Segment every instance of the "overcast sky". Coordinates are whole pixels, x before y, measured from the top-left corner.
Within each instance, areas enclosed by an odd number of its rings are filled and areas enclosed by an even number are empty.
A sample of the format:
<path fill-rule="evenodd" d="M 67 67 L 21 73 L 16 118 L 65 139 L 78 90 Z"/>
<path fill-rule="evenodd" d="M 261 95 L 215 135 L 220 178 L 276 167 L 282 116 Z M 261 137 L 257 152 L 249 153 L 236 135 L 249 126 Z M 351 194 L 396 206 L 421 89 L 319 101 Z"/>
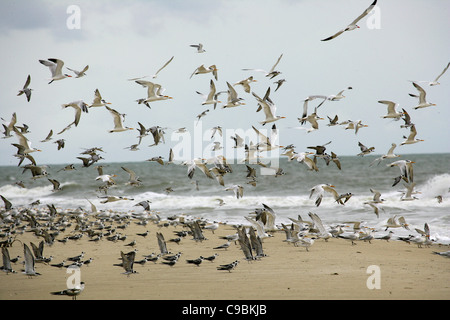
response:
<path fill-rule="evenodd" d="M 258 82 L 252 84 L 252 91 L 262 97 L 270 85 L 271 98 L 277 107 L 277 114 L 287 117 L 276 122 L 279 133 L 279 143 L 283 145 L 294 144 L 297 152 L 306 151 L 306 147 L 333 141 L 327 148 L 339 155 L 355 155 L 359 153 L 358 140 L 369 147 L 374 146 L 377 154 L 385 154 L 392 143 L 400 144 L 409 130 L 399 127 L 404 122 L 382 119 L 388 109 L 377 100 L 392 100 L 408 111 L 423 142 L 397 147 L 396 154 L 450 152 L 450 71 L 443 75 L 438 86 L 424 86 L 428 100 L 437 105 L 426 109 L 412 110 L 418 101 L 407 94 L 417 92 L 409 80 L 434 80 L 450 60 L 450 2 L 446 0 L 378 0 L 376 16 L 370 15 L 359 22 L 360 28 L 343 34 L 331 41 L 320 41 L 343 28 L 367 8 L 372 0 L 317 0 L 161 1 L 28 1 L 0 1 L 0 65 L 2 72 L 0 79 L 0 115 L 8 124 L 13 113 L 17 113 L 18 125 L 28 124 L 30 132 L 27 136 L 34 146 L 42 150 L 33 154 L 38 164 L 63 163 L 78 163 L 77 157 L 84 148 L 103 147 L 105 161 L 141 161 L 160 155 L 167 159 L 169 149 L 181 142 L 172 134 L 175 129 L 185 126 L 189 130 L 192 144 L 201 142 L 200 149 L 210 149 L 210 128 L 220 125 L 225 130 L 247 130 L 254 126 L 262 130 L 263 112 L 256 113 L 257 103 L 254 97 L 238 86 L 234 87 L 247 104 L 236 108 L 224 109 L 201 105 L 203 98 L 195 92 L 208 93 L 211 74 L 190 76 L 198 66 L 215 64 L 218 69 L 217 91 L 227 90 L 226 82 L 233 84 L 252 75 Z M 87 114 L 83 112 L 79 125 L 59 135 L 55 135 L 73 120 L 74 109 L 62 109 L 62 104 L 81 99 L 90 105 L 97 87 L 113 109 L 126 114 L 124 125 L 136 128 L 138 120 L 147 127 L 158 125 L 166 128 L 165 144 L 149 147 L 153 142 L 150 136 L 143 138 L 139 152 L 123 149 L 138 142 L 136 130 L 117 133 L 107 133 L 113 126 L 113 118 L 105 108 L 91 108 Z M 310 95 L 332 95 L 350 86 L 354 89 L 344 92 L 345 98 L 339 101 L 328 101 L 318 109 L 318 115 L 326 119 L 319 121 L 319 131 L 309 132 L 289 128 L 299 126 L 304 99 Z M 127 79 L 154 73 L 173 56 L 173 60 L 153 81 L 162 85 L 172 100 L 154 102 L 149 109 L 135 100 L 146 97 L 146 89 Z M 49 84 L 50 72 L 38 59 L 61 58 L 67 67 L 79 70 L 88 65 L 87 77 L 69 78 Z M 0 140 L 0 165 L 16 165 L 18 160 L 12 156 L 16 151 L 17 137 Z M 369 126 L 361 129 L 357 135 L 341 126 L 327 127 L 327 116 L 339 115 L 339 121 L 360 120 Z M 263 73 L 241 70 L 245 68 L 270 69 L 282 53 L 282 58 L 276 69 L 283 73 L 271 81 Z M 24 96 L 17 96 L 29 73 L 31 77 L 32 98 L 29 103 Z M 196 129 L 196 116 L 207 108 L 211 111 Z M 203 42 L 206 53 L 198 53 L 189 45 Z M 55 133 L 52 142 L 41 143 L 51 128 Z M 66 140 L 65 148 L 58 151 L 54 141 L 61 138 Z M 276 79 L 287 79 L 280 89 L 274 93 Z M 229 148 L 233 142 L 227 135 L 221 141 Z M 310 105 L 311 110 L 317 104 L 314 100 Z M 219 98 L 226 101 L 226 94 Z"/>

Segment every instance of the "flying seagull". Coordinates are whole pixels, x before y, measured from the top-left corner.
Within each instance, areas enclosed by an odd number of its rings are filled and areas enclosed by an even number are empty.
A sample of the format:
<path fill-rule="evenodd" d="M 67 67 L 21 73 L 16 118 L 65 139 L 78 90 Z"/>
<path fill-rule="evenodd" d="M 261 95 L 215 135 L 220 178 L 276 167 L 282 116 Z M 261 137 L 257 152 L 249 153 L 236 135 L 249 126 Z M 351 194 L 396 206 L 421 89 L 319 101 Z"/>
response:
<path fill-rule="evenodd" d="M 416 82 L 427 83 L 429 86 L 433 86 L 441 84 L 438 81 L 441 76 L 445 73 L 450 66 L 450 62 L 449 62 L 442 72 L 436 77 L 434 81 L 414 81 L 412 82 Z"/>
<path fill-rule="evenodd" d="M 416 106 L 412 108 L 415 110 L 416 110 L 420 108 L 424 108 L 432 106 L 436 106 L 436 104 L 435 103 L 431 103 L 427 101 L 426 100 L 426 91 L 420 86 L 417 83 L 413 82 L 414 87 L 418 90 L 419 94 L 420 95 L 413 94 L 409 94 L 410 96 L 415 98 L 419 98 L 419 104 Z"/>
<path fill-rule="evenodd" d="M 153 79 L 157 77 L 158 73 L 162 70 L 173 60 L 174 56 L 172 56 L 161 68 L 157 70 L 157 72 L 153 75 L 151 76 Z M 144 76 L 140 77 L 128 79 L 129 81 L 133 81 L 141 79 L 148 77 L 149 76 Z"/>
<path fill-rule="evenodd" d="M 197 49 L 197 53 L 203 53 L 207 51 L 203 49 L 203 44 L 201 43 L 198 44 L 189 45 L 191 46 L 189 47 L 193 47 Z"/>
<path fill-rule="evenodd" d="M 273 64 L 272 68 L 268 71 L 261 69 L 243 69 L 241 70 L 248 71 L 255 71 L 262 72 L 266 75 L 265 76 L 270 78 L 271 79 L 282 73 L 280 71 L 276 71 L 275 69 L 278 64 L 283 56 L 283 54 L 281 54 L 274 65 Z"/>
<path fill-rule="evenodd" d="M 122 114 L 121 114 L 117 111 L 114 109 L 110 108 L 107 106 L 105 106 L 110 112 L 114 119 L 114 129 L 107 131 L 111 133 L 116 132 L 120 132 L 130 130 L 134 130 L 133 128 L 125 127 L 123 126 L 122 119 Z"/>
<path fill-rule="evenodd" d="M 86 75 L 85 72 L 89 69 L 89 65 L 87 65 L 80 71 L 79 71 L 66 67 L 68 70 L 73 71 L 76 76 L 76 78 L 78 78 L 82 77 Z"/>
<path fill-rule="evenodd" d="M 80 285 L 74 286 L 73 288 L 69 288 L 61 291 L 52 292 L 49 294 L 56 295 L 65 295 L 73 298 L 72 299 L 72 300 L 76 300 L 77 296 L 80 295 L 83 290 L 84 290 L 85 284 L 84 282 L 80 282 Z"/>
<path fill-rule="evenodd" d="M 51 84 L 51 83 L 56 80 L 60 80 L 64 79 L 68 77 L 72 77 L 71 75 L 65 74 L 62 73 L 62 68 L 64 64 L 63 60 L 52 58 L 51 58 L 47 60 L 39 60 L 39 62 L 45 66 L 49 67 L 52 76 L 49 83 L 47 84 Z"/>
<path fill-rule="evenodd" d="M 347 31 L 351 31 L 357 28 L 360 28 L 357 24 L 360 20 L 364 18 L 367 14 L 371 12 L 375 6 L 377 2 L 377 0 L 374 0 L 372 4 L 361 14 L 353 21 L 346 27 L 338 32 L 331 36 L 321 40 L 322 41 L 327 41 L 335 38 L 342 34 L 343 32 Z"/>
<path fill-rule="evenodd" d="M 102 97 L 98 89 L 97 88 L 94 92 L 95 97 L 94 98 L 93 102 L 89 107 L 89 108 L 94 107 L 101 107 L 106 105 L 107 104 L 111 104 L 110 102 L 106 102 Z"/>
<path fill-rule="evenodd" d="M 19 92 L 17 95 L 18 96 L 25 94 L 28 102 L 30 101 L 31 97 L 31 93 L 32 89 L 30 88 L 29 87 L 31 80 L 31 79 L 30 75 L 28 75 L 27 79 L 23 87 Z"/>

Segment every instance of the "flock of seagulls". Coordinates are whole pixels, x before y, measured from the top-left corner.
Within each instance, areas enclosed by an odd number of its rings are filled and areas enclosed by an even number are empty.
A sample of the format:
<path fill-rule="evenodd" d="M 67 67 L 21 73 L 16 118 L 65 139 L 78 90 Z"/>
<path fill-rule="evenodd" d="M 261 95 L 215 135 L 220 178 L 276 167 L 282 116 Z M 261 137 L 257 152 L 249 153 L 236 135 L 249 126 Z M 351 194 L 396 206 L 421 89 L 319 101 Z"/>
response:
<path fill-rule="evenodd" d="M 344 166 L 336 153 L 328 150 L 332 141 L 320 145 L 307 147 L 312 151 L 297 152 L 294 145 L 281 146 L 276 143 L 277 128 L 275 122 L 286 118 L 277 114 L 277 109 L 272 97 L 270 85 L 262 98 L 250 88 L 257 80 L 252 76 L 237 82 L 226 82 L 227 91 L 217 91 L 218 67 L 201 65 L 194 70 L 190 76 L 210 76 L 208 95 L 196 91 L 203 99 L 201 106 L 212 106 L 214 110 L 221 103 L 223 109 L 241 107 L 247 103 L 236 87 L 255 98 L 256 112 L 263 111 L 264 119 L 258 123 L 263 126 L 271 124 L 271 136 L 267 136 L 252 125 L 259 141 L 247 143 L 238 135 L 233 136 L 234 148 L 245 148 L 246 183 L 254 187 L 258 184 L 255 165 L 265 167 L 259 160 L 259 153 L 278 149 L 283 150 L 282 156 L 305 165 L 306 170 L 319 172 L 318 159 L 323 159 L 327 166 L 332 162 L 340 171 Z M 14 274 L 8 249 L 16 239 L 15 232 L 22 226 L 22 230 L 28 227 L 38 237 L 44 237 L 39 249 L 31 242 L 34 252 L 23 242 L 24 272 L 29 277 L 40 276 L 35 267 L 37 262 L 46 261 L 42 254 L 44 243 L 49 246 L 62 239 L 58 239 L 59 232 L 52 232 L 66 227 L 71 221 L 75 221 L 81 236 L 87 233 L 91 241 L 102 241 L 103 236 L 117 242 L 122 236 L 110 230 L 116 224 L 115 229 L 119 228 L 119 222 L 124 230 L 131 218 L 126 215 L 97 210 L 90 200 L 93 222 L 79 211 L 60 212 L 50 206 L 45 210 L 25 208 L 18 210 L 2 195 L 5 206 L 0 212 L 2 230 L 8 233 L 7 241 L 2 243 L 3 271 Z M 264 203 L 262 208 L 257 208 L 252 216 L 245 219 L 251 226 L 235 226 L 237 233 L 224 238 L 227 242 L 212 249 L 217 250 L 227 250 L 234 242 L 238 244 L 248 262 L 267 258 L 263 247 L 264 239 L 271 237 L 273 232 L 282 231 L 286 233 L 286 242 L 310 250 L 316 239 L 345 238 L 355 245 L 358 240 L 370 241 L 374 238 L 374 230 L 354 221 L 327 228 L 317 214 L 309 212 L 310 220 L 291 218 L 292 225 L 277 224 L 275 211 Z M 104 99 L 96 88 L 92 104 L 88 104 L 81 100 L 62 104 L 64 110 L 68 108 L 75 110 L 74 120 L 56 134 L 60 135 L 78 125 L 83 114 L 88 114 L 90 108 L 102 108 L 109 112 L 113 121 L 113 128 L 108 132 L 114 134 L 132 130 L 139 131 L 138 142 L 126 148 L 136 151 L 145 137 L 151 135 L 154 141 L 152 147 L 164 142 L 165 129 L 158 126 L 146 128 L 140 121 L 135 129 L 124 125 L 126 115 L 111 107 L 111 103 Z M 27 135 L 28 126 L 19 127 L 16 112 L 9 121 L 4 121 L 3 140 L 16 136 L 18 142 L 11 144 L 18 149 L 15 156 L 24 172 L 31 171 L 33 180 L 46 177 L 55 192 L 62 190 L 61 183 L 49 177 L 46 165 L 38 165 L 31 154 L 42 150 L 32 147 Z M 227 191 L 232 191 L 237 200 L 243 198 L 245 188 L 242 184 L 226 185 L 226 175 L 233 173 L 233 169 L 225 157 L 218 155 L 211 159 L 196 158 L 180 163 L 187 167 L 187 179 L 193 179 L 195 173 L 200 171 L 209 179 L 214 179 Z M 119 251 L 121 263 L 113 265 L 122 267 L 126 276 L 137 273 L 133 265 L 162 259 L 161 263 L 173 267 L 179 262 L 182 252 L 174 253 L 169 251 L 163 235 L 158 232 L 156 236 L 160 252 L 145 256 L 138 261 L 136 250 L 126 253 Z M 344 92 L 353 88 L 347 87 L 334 95 L 311 95 L 302 100 L 303 112 L 298 118 L 301 129 L 311 132 L 319 129 L 319 121 L 326 119 L 318 115 L 319 108 L 326 102 L 330 103 L 345 99 Z M 391 159 L 397 160 L 386 166 L 399 168 L 400 174 L 395 176 L 393 186 L 403 181 L 406 188 L 401 200 L 410 201 L 415 200 L 413 165 L 415 161 L 395 159 L 401 155 L 394 154 L 397 143 L 392 143 L 387 153 L 375 159 L 369 166 L 378 165 L 383 161 Z M 207 240 L 202 232 L 214 232 L 222 225 L 215 221 L 211 223 L 200 219 L 187 221 L 183 216 L 169 218 L 169 225 L 179 224 L 189 231 L 167 241 L 179 245 L 189 233 L 196 242 Z M 173 55 L 155 74 L 128 79 L 146 89 L 146 97 L 135 100 L 150 109 L 155 102 L 174 98 L 164 94 L 165 89 L 160 84 L 142 79 L 150 77 L 154 78 L 175 59 Z M 387 112 L 381 119 L 404 120 L 402 127 L 410 130 L 400 146 L 418 143 L 425 140 L 416 138 L 417 129 L 406 109 L 399 110 L 399 105 L 392 101 L 379 99 L 378 103 L 386 106 Z M 309 198 L 317 207 L 322 204 L 326 195 L 330 195 L 336 204 L 344 206 L 353 197 L 351 192 L 339 193 L 331 183 L 323 183 L 311 187 Z M 90 68 L 87 64 L 81 71 L 67 68 L 74 76 L 63 73 L 64 61 L 59 59 L 38 60 L 43 66 L 48 67 L 51 74 L 48 84 L 69 78 L 82 78 Z M 118 184 L 115 180 L 116 174 L 104 174 L 102 165 L 98 165 L 95 180 L 104 183 L 98 190 L 106 194 L 99 196 L 101 204 L 119 201 L 134 201 L 131 197 L 108 195 L 108 189 Z M 439 85 L 438 81 L 449 68 L 450 62 L 434 81 L 412 81 L 417 94 L 408 94 L 419 101 L 413 110 L 437 106 L 427 101 L 426 92 L 418 83 L 425 83 L 429 86 Z M 269 70 L 243 68 L 244 71 L 261 73 L 275 85 L 274 91 L 281 90 L 285 79 L 274 79 L 283 73 L 277 69 L 283 57 L 282 53 Z M 143 208 L 143 214 L 134 214 L 132 218 L 144 225 L 150 221 L 161 224 L 161 217 L 150 209 L 150 200 L 134 204 Z M 81 168 L 87 168 L 102 160 L 102 148 L 95 147 L 86 150 L 78 159 L 82 161 Z M 336 38 L 345 32 L 359 28 L 357 23 L 369 14 L 378 3 L 374 0 L 366 10 L 346 27 L 322 41 L 328 41 Z M 338 122 L 338 115 L 328 117 L 330 126 L 344 125 L 357 134 L 360 129 L 367 127 L 361 120 Z M 402 240 L 415 243 L 419 246 L 431 244 L 430 227 L 425 223 L 425 231 Z M 385 200 L 381 198 L 381 193 L 372 188 L 373 199 L 365 203 L 378 216 Z M 402 228 L 409 229 L 404 217 L 392 217 L 387 220 L 385 232 L 390 228 Z M 84 282 L 75 288 L 51 292 L 52 295 L 66 295 L 74 299 L 84 290 Z M 186 263 L 200 267 L 204 260 L 213 262 L 218 255 L 216 251 L 210 256 L 202 256 L 186 259 Z M 143 183 L 136 173 L 125 167 L 121 167 L 129 176 L 127 185 L 139 187 Z M 26 95 L 27 102 L 31 101 L 31 77 L 29 74 L 24 85 L 17 95 Z M 173 153 L 171 149 L 167 162 L 160 156 L 146 160 L 158 162 L 165 168 L 174 163 Z M 216 270 L 232 272 L 239 264 L 238 259 L 230 263 L 219 265 Z M 375 148 L 358 142 L 361 157 L 374 152 Z M 202 43 L 189 45 L 199 54 L 207 53 Z M 217 126 L 211 129 L 211 140 L 217 135 L 223 136 L 222 127 Z M 197 115 L 197 123 L 212 110 L 207 109 Z M 284 175 L 282 168 L 273 168 L 275 178 Z M 342 231 L 345 224 L 353 224 L 353 231 L 349 233 Z M 40 143 L 46 143 L 53 139 L 53 129 Z M 56 140 L 58 151 L 64 148 L 65 139 Z M 310 103 L 316 99 L 321 101 L 311 113 Z M 392 235 L 392 231 L 377 239 L 390 240 Z M 73 163 L 60 171 L 77 170 Z M 214 143 L 213 151 L 222 150 L 221 143 Z M 187 128 L 179 128 L 176 132 L 185 133 Z M 137 243 L 133 241 L 126 245 L 133 248 Z M 227 99 L 219 100 L 220 95 L 227 95 Z M 145 238 L 148 232 L 137 235 Z M 108 222 L 109 231 L 103 232 Z M 311 124 L 309 129 L 303 126 L 307 123 Z M 22 165 L 26 159 L 30 163 Z M 93 260 L 85 260 L 85 265 Z"/>

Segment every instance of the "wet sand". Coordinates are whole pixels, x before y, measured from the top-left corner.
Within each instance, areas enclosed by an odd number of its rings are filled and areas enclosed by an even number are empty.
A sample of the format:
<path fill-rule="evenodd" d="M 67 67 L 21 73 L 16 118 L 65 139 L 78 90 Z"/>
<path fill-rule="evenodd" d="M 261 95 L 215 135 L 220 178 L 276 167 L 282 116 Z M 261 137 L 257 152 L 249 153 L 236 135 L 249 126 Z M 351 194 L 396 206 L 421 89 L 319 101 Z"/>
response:
<path fill-rule="evenodd" d="M 266 256 L 257 261 L 247 262 L 238 244 L 233 244 L 226 250 L 216 250 L 212 248 L 227 242 L 218 236 L 234 234 L 236 229 L 229 225 L 222 225 L 213 233 L 204 229 L 205 241 L 195 242 L 189 234 L 178 245 L 167 240 L 177 237 L 172 231 L 188 230 L 180 225 L 176 226 L 160 227 L 151 222 L 145 226 L 136 224 L 133 219 L 125 229 L 115 229 L 121 233 L 127 235 L 127 240 L 114 242 L 103 239 L 93 243 L 85 233 L 80 240 L 70 240 L 64 244 L 56 241 L 52 246 L 45 246 L 44 257 L 54 256 L 50 264 L 59 263 L 69 257 L 85 252 L 84 259 L 94 258 L 91 264 L 81 266 L 81 281 L 85 282 L 85 289 L 78 299 L 83 300 L 111 299 L 126 300 L 256 300 L 342 299 L 450 299 L 450 259 L 431 253 L 435 251 L 447 251 L 450 247 L 434 245 L 429 248 L 419 248 L 415 245 L 399 241 L 374 240 L 370 243 L 361 241 L 354 245 L 344 239 L 334 238 L 326 242 L 318 238 L 308 252 L 302 247 L 296 247 L 283 241 L 286 237 L 283 231 L 275 232 L 273 237 L 264 239 L 263 245 Z M 9 249 L 11 257 L 22 256 L 12 268 L 19 273 L 13 274 L 0 273 L 0 300 L 35 299 L 39 300 L 70 299 L 66 296 L 53 296 L 50 292 L 66 289 L 67 268 L 58 268 L 42 263 L 36 263 L 36 269 L 41 275 L 30 279 L 21 272 L 23 257 L 23 245 L 17 240 Z M 138 273 L 127 276 L 123 273 L 125 269 L 112 265 L 119 262 L 120 253 L 137 249 L 136 261 L 151 253 L 160 253 L 155 232 L 162 232 L 172 253 L 182 252 L 181 257 L 176 265 L 172 267 L 162 264 L 160 259 L 157 263 L 147 262 L 143 265 L 135 264 L 134 269 Z M 374 275 L 367 268 L 378 265 L 380 289 L 369 289 L 367 285 L 368 278 Z M 186 259 L 194 259 L 200 256 L 209 256 L 218 253 L 215 262 L 203 261 L 199 267 L 186 263 Z M 29 231 L 16 237 L 24 243 L 37 242 L 42 240 Z M 217 270 L 217 266 L 235 261 L 240 260 L 238 266 L 230 272 Z M 81 233 L 73 230 L 75 223 L 56 238 L 61 240 L 65 235 Z M 146 238 L 136 235 L 147 230 L 149 234 Z M 134 240 L 138 243 L 134 247 L 124 246 Z"/>

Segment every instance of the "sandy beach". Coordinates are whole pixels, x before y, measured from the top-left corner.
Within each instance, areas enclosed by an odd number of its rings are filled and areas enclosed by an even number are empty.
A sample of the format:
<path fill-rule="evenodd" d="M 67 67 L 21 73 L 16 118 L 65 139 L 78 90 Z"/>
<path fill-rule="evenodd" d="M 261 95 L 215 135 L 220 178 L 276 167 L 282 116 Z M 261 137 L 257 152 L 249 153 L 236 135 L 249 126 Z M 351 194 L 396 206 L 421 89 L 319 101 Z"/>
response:
<path fill-rule="evenodd" d="M 136 224 L 137 220 L 131 220 L 126 229 L 115 229 L 128 237 L 124 240 L 115 242 L 104 239 L 94 242 L 85 234 L 78 240 L 69 240 L 66 244 L 55 241 L 53 245 L 44 247 L 44 257 L 54 256 L 50 264 L 60 263 L 67 258 L 85 252 L 83 260 L 93 259 L 91 263 L 80 268 L 81 281 L 85 282 L 85 289 L 77 299 L 82 300 L 113 299 L 178 300 L 252 300 L 256 299 L 277 300 L 320 299 L 450 299 L 450 278 L 449 259 L 431 253 L 435 251 L 448 251 L 448 246 L 433 245 L 429 248 L 419 248 L 415 245 L 399 241 L 374 240 L 370 243 L 361 241 L 354 245 L 345 239 L 333 238 L 326 242 L 318 238 L 308 252 L 302 247 L 296 247 L 283 241 L 286 237 L 283 231 L 273 233 L 273 237 L 264 239 L 263 246 L 266 256 L 257 261 L 247 262 L 238 244 L 232 243 L 227 250 L 212 249 L 226 242 L 218 237 L 236 233 L 231 225 L 222 225 L 214 232 L 204 229 L 205 241 L 195 242 L 190 235 L 183 238 L 179 244 L 167 241 L 176 237 L 174 231 L 187 230 L 182 226 L 161 226 L 151 222 L 144 226 Z M 36 263 L 36 269 L 41 275 L 30 279 L 21 272 L 23 257 L 23 245 L 17 240 L 9 249 L 11 258 L 20 255 L 19 261 L 12 265 L 17 274 L 0 273 L 0 300 L 35 299 L 70 299 L 70 297 L 50 295 L 51 291 L 65 290 L 67 277 L 66 268 L 57 268 L 44 263 Z M 161 263 L 161 259 L 155 263 L 135 264 L 134 269 L 138 273 L 127 276 L 123 273 L 125 269 L 112 265 L 119 262 L 120 253 L 137 249 L 136 261 L 151 253 L 159 253 L 156 232 L 164 234 L 169 251 L 182 253 L 178 263 L 172 267 Z M 367 268 L 374 265 L 379 267 L 379 288 L 369 289 L 367 285 L 368 278 L 374 274 Z M 194 259 L 200 256 L 209 256 L 218 253 L 214 262 L 203 261 L 199 267 L 187 263 L 185 259 Z M 42 240 L 29 231 L 17 236 L 22 243 L 38 242 Z M 232 272 L 217 270 L 217 266 L 235 261 L 241 261 Z M 65 235 L 80 234 L 75 229 L 75 220 L 57 239 L 63 239 Z M 135 235 L 149 230 L 147 237 Z M 125 245 L 136 239 L 135 247 Z M 112 223 L 116 227 L 124 223 Z"/>

